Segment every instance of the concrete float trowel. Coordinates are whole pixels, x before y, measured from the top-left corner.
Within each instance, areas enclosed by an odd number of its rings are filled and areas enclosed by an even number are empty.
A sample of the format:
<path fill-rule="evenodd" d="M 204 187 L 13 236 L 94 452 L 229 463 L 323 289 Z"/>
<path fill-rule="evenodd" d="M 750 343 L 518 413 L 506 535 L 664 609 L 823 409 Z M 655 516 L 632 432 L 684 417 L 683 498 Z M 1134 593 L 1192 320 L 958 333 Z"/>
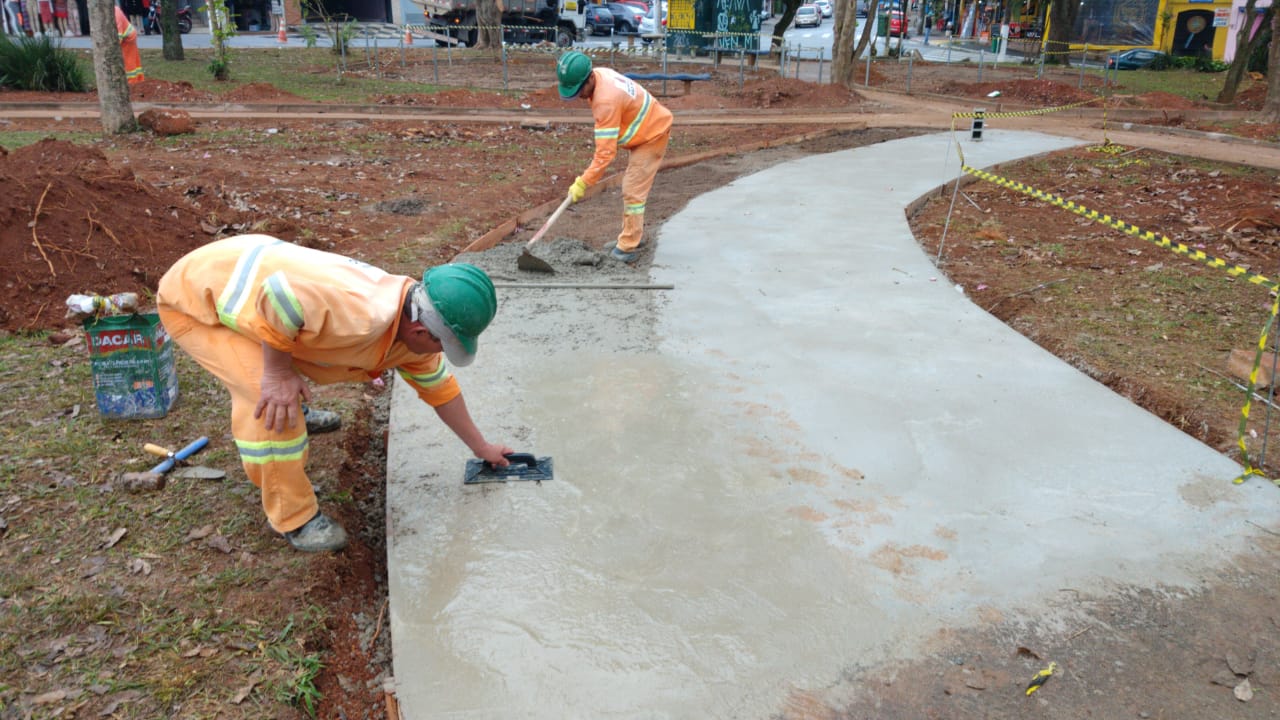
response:
<path fill-rule="evenodd" d="M 542 238 L 553 224 L 572 202 L 572 198 L 566 195 L 566 198 L 536 233 L 527 243 L 517 261 L 517 267 L 521 270 L 548 273 L 555 273 L 554 268 L 547 262 L 531 254 L 531 247 Z"/>
<path fill-rule="evenodd" d="M 463 484 L 504 483 L 510 481 L 534 481 L 540 484 L 544 480 L 553 480 L 553 469 L 552 458 L 548 456 L 538 458 L 528 453 L 514 453 L 505 455 L 510 464 L 504 468 L 497 467 L 483 460 L 474 458 L 467 461 Z"/>

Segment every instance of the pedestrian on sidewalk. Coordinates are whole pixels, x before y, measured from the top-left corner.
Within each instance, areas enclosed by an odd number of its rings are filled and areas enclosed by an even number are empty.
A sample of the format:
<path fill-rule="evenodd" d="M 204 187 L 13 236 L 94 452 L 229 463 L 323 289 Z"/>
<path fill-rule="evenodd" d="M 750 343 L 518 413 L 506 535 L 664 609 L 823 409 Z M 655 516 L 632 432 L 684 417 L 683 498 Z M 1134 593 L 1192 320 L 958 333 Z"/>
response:
<path fill-rule="evenodd" d="M 611 257 L 624 262 L 633 262 L 643 241 L 644 215 L 647 199 L 667 148 L 672 120 L 671 112 L 635 81 L 609 68 L 593 68 L 591 58 L 582 52 L 572 51 L 563 55 L 557 63 L 557 77 L 560 96 L 566 100 L 580 98 L 589 101 L 594 120 L 595 150 L 591 164 L 571 185 L 568 196 L 575 203 L 582 199 L 588 187 L 600 181 L 615 158 L 619 145 L 631 152 L 624 176 L 622 191 L 624 207 L 622 230 L 611 252 Z"/>
<path fill-rule="evenodd" d="M 346 546 L 346 531 L 322 512 L 305 469 L 309 435 L 300 404 L 310 398 L 307 379 L 320 384 L 372 381 L 393 368 L 476 456 L 503 468 L 512 449 L 486 440 L 470 416 L 459 387 L 444 360 L 457 367 L 471 364 L 477 349 L 477 338 L 496 314 L 496 295 L 490 278 L 475 265 L 449 264 L 426 269 L 421 280 L 391 274 L 351 258 L 294 245 L 266 235 L 242 235 L 209 243 L 178 260 L 161 278 L 156 299 L 160 318 L 171 338 L 227 388 L 231 395 L 231 428 L 246 476 L 261 490 L 262 504 L 269 523 L 299 551 L 334 551 Z"/>

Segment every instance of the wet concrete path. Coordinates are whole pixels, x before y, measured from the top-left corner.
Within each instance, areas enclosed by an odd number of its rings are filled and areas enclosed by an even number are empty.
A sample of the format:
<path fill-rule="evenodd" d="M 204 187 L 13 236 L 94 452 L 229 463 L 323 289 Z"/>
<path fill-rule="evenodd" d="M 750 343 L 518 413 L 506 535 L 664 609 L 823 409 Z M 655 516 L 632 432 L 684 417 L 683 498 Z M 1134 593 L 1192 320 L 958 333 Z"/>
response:
<path fill-rule="evenodd" d="M 623 279 L 675 284 L 674 291 L 500 289 L 500 314 L 482 340 L 478 364 L 457 371 L 473 415 L 491 438 L 556 459 L 554 482 L 464 488 L 465 448 L 400 384 L 393 399 L 387 497 L 390 592 L 396 690 L 405 718 L 769 718 L 803 702 L 803 697 L 883 662 L 911 658 L 937 628 L 978 625 L 986 612 L 1035 618 L 1037 600 L 1064 586 L 1102 592 L 1111 582 L 1190 584 L 1218 558 L 1243 548 L 1260 525 L 1280 519 L 1272 503 L 1257 503 L 1265 484 L 1232 485 L 1238 466 L 1072 369 L 976 307 L 945 281 L 912 238 L 902 209 L 959 169 L 946 133 L 806 158 L 774 167 L 697 198 L 662 227 L 651 273 Z M 984 143 L 964 143 L 967 161 L 978 168 L 1076 143 L 1043 134 L 988 131 Z M 509 274 L 520 248 L 500 247 L 472 260 Z"/>

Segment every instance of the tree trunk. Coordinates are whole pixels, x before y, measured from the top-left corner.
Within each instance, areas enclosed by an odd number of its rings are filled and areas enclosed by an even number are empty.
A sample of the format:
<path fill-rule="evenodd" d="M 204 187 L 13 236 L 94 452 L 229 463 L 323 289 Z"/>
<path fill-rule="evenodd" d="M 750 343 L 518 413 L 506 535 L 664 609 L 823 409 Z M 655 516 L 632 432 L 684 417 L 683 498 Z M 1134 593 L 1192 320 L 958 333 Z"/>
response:
<path fill-rule="evenodd" d="M 1273 122 L 1280 122 L 1280 51 L 1275 46 L 1274 40 L 1280 33 L 1280 13 L 1273 13 L 1271 20 L 1272 37 L 1273 41 L 1267 64 L 1267 95 L 1261 115 L 1264 121 Z"/>
<path fill-rule="evenodd" d="M 184 49 L 177 21 L 178 0 L 168 0 L 159 5 L 159 22 L 162 34 L 162 53 L 165 60 L 174 61 L 184 61 Z"/>
<path fill-rule="evenodd" d="M 1071 66 L 1070 42 L 1074 27 L 1079 4 L 1068 0 L 1061 0 L 1057 2 L 1052 2 L 1049 8 L 1049 28 L 1045 43 L 1045 62 Z"/>
<path fill-rule="evenodd" d="M 105 132 L 111 134 L 130 132 L 138 128 L 132 109 L 122 53 L 116 29 L 114 0 L 89 0 L 91 35 L 93 47 L 93 60 L 102 126 Z"/>
<path fill-rule="evenodd" d="M 1253 26 L 1252 20 L 1255 10 L 1255 0 L 1248 0 L 1244 14 L 1244 19 L 1236 37 L 1236 52 L 1224 78 L 1224 85 L 1215 101 L 1224 104 L 1234 103 L 1238 87 L 1246 72 L 1251 58 L 1268 32 L 1274 10 L 1270 6 L 1265 9 L 1258 31 L 1251 38 L 1249 34 Z"/>
<path fill-rule="evenodd" d="M 854 51 L 857 21 L 856 14 L 857 0 L 835 0 L 833 16 L 834 25 L 832 57 L 832 81 L 846 87 L 853 87 L 855 80 L 856 55 Z"/>
<path fill-rule="evenodd" d="M 501 48 L 502 39 L 501 20 L 502 6 L 499 0 L 477 0 L 476 6 L 479 29 L 477 36 L 476 48 Z"/>
<path fill-rule="evenodd" d="M 776 51 L 780 49 L 784 43 L 784 32 L 791 27 L 796 12 L 803 0 L 785 0 L 782 14 L 775 26 L 771 41 L 771 48 Z"/>
<path fill-rule="evenodd" d="M 851 56 L 855 59 L 861 57 L 864 51 L 874 56 L 874 40 L 876 29 L 876 14 L 879 0 L 870 0 L 868 4 L 867 20 L 863 25 L 863 29 Z M 856 4 L 854 10 L 856 23 Z"/>

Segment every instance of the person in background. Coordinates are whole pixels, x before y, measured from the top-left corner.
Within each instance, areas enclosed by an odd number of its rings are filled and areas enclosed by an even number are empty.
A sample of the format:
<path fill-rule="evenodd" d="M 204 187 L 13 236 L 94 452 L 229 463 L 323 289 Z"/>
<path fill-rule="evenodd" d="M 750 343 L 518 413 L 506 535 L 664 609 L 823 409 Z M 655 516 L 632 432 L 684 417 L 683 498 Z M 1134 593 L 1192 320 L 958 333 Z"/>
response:
<path fill-rule="evenodd" d="M 57 29 L 59 36 L 64 37 L 71 35 L 68 20 L 68 0 L 54 0 L 52 1 L 54 27 Z"/>
<path fill-rule="evenodd" d="M 579 97 L 589 102 L 594 119 L 595 152 L 591 164 L 571 185 L 568 196 L 575 203 L 582 199 L 588 187 L 600 181 L 615 158 L 619 146 L 630 150 L 630 155 L 622 186 L 624 209 L 622 229 L 611 252 L 612 258 L 628 263 L 633 262 L 643 241 L 644 215 L 647 199 L 667 148 L 673 119 L 672 113 L 635 81 L 609 68 L 593 68 L 591 58 L 582 52 L 572 51 L 561 56 L 556 68 L 560 96 L 567 101 Z"/>
<path fill-rule="evenodd" d="M 142 0 L 120 0 L 123 4 L 122 8 L 128 20 L 136 30 L 142 28 L 145 20 L 146 8 Z"/>
<path fill-rule="evenodd" d="M 246 475 L 261 491 L 262 505 L 271 527 L 299 551 L 337 551 L 347 544 L 344 529 L 321 512 L 305 468 L 309 444 L 301 404 L 311 396 L 306 379 L 318 383 L 367 382 L 394 368 L 478 458 L 503 468 L 512 449 L 488 441 L 474 424 L 457 383 L 447 365 L 466 366 L 474 360 L 479 336 L 497 313 L 497 298 L 492 282 L 482 270 L 469 264 L 446 264 L 427 269 L 420 279 L 390 274 L 355 259 L 295 245 L 266 235 L 243 235 L 212 242 L 179 259 L 160 280 L 156 298 L 159 316 L 172 340 L 225 386 L 231 395 L 231 429 Z"/>
<path fill-rule="evenodd" d="M 20 5 L 16 2 L 8 1 L 3 3 L 0 9 L 3 13 L 3 18 L 4 22 L 3 29 L 6 34 L 18 36 L 23 34 L 21 22 Z"/>
<path fill-rule="evenodd" d="M 131 85 L 139 83 L 145 80 L 137 45 L 137 29 L 129 20 L 119 6 L 115 6 L 115 17 L 118 37 L 121 47 L 127 82 Z"/>

